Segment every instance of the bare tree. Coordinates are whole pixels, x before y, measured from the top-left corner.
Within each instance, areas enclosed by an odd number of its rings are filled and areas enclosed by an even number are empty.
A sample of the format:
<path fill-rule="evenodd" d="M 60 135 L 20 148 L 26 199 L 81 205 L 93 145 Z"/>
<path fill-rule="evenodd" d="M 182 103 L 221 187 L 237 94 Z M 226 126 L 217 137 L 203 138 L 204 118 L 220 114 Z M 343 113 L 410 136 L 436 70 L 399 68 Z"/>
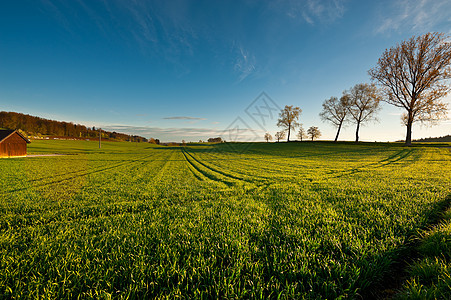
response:
<path fill-rule="evenodd" d="M 417 121 L 434 123 L 446 117 L 447 111 L 447 104 L 440 101 L 450 90 L 450 86 L 445 83 L 451 78 L 451 43 L 446 41 L 449 37 L 441 33 L 428 33 L 421 36 L 411 38 L 394 47 L 387 49 L 379 59 L 376 67 L 369 70 L 369 75 L 383 87 L 384 95 L 383 102 L 405 109 L 402 119 L 407 128 L 405 144 L 411 145 L 412 124 Z"/>
<path fill-rule="evenodd" d="M 279 131 L 281 132 L 276 132 L 275 137 L 277 140 L 277 142 L 281 141 L 279 140 L 285 138 L 285 131 Z"/>
<path fill-rule="evenodd" d="M 360 141 L 359 140 L 359 131 L 361 124 L 370 121 L 376 120 L 376 113 L 379 111 L 380 107 L 381 96 L 375 84 L 357 84 L 348 91 L 344 92 L 349 98 L 348 111 L 350 115 L 352 120 L 356 125 L 356 142 Z"/>
<path fill-rule="evenodd" d="M 299 124 L 297 121 L 302 111 L 299 107 L 293 107 L 293 105 L 289 106 L 287 104 L 284 109 L 280 112 L 278 121 L 277 126 L 285 128 L 288 132 L 287 141 L 289 142 L 290 135 L 291 129 L 295 130 L 294 129 L 299 126 Z"/>
<path fill-rule="evenodd" d="M 302 139 L 306 137 L 306 132 L 301 123 L 299 126 L 299 129 L 297 137 L 302 141 L 304 140 Z"/>
<path fill-rule="evenodd" d="M 270 135 L 267 131 L 267 133 L 265 133 L 264 138 L 266 141 L 267 142 L 271 141 L 272 139 L 271 133 Z"/>
<path fill-rule="evenodd" d="M 345 121 L 349 106 L 349 95 L 345 93 L 339 100 L 337 97 L 332 97 L 324 101 L 322 105 L 323 109 L 319 114 L 322 120 L 330 122 L 337 127 L 337 131 L 336 136 L 334 142 L 337 142 L 340 131 L 342 126 Z"/>
<path fill-rule="evenodd" d="M 307 130 L 307 134 L 311 137 L 312 142 L 315 139 L 320 137 L 321 135 L 321 133 L 318 127 L 314 126 L 312 126 Z"/>

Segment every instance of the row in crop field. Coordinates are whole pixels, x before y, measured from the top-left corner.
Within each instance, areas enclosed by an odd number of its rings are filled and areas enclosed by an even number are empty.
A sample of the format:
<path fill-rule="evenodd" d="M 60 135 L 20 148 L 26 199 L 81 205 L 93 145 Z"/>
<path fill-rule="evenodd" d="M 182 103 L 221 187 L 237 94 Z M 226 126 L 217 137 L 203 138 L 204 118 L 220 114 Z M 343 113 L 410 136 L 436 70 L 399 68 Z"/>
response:
<path fill-rule="evenodd" d="M 49 152 L 52 144 L 72 155 L 53 157 L 28 158 L 0 161 L 2 190 L 0 225 L 0 284 L 4 297 L 127 297 L 219 297 L 238 298 L 283 297 L 331 298 L 340 296 L 351 297 L 367 292 L 378 284 L 402 251 L 407 236 L 425 225 L 450 192 L 451 156 L 449 150 L 429 147 L 408 148 L 384 145 L 355 145 L 319 143 L 240 144 L 196 145 L 181 147 L 150 146 L 145 144 L 107 143 L 99 150 L 95 143 L 70 141 L 65 149 L 63 142 L 42 141 L 36 144 L 36 152 Z"/>

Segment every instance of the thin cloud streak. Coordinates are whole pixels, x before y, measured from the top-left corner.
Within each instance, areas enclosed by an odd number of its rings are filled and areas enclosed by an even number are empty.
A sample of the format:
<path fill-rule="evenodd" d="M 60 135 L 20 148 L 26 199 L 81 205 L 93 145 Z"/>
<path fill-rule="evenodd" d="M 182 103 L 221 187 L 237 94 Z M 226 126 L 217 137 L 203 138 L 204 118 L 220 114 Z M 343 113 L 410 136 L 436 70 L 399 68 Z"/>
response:
<path fill-rule="evenodd" d="M 56 5 L 50 0 L 40 0 L 43 5 L 54 17 L 65 29 L 66 30 L 72 34 L 73 34 L 72 30 L 71 30 L 69 22 L 67 18 L 66 17 Z"/>
<path fill-rule="evenodd" d="M 213 137 L 219 137 L 228 138 L 229 131 L 222 129 L 200 128 L 192 128 L 190 127 L 178 128 L 173 127 L 171 128 L 151 127 L 139 126 L 117 125 L 106 125 L 101 128 L 110 131 L 114 131 L 134 135 L 157 138 L 164 138 L 165 141 L 185 139 L 203 139 Z M 250 134 L 247 136 L 248 129 L 235 129 L 239 134 L 241 140 L 245 141 L 247 137 L 249 141 L 255 139 L 255 135 Z M 263 136 L 262 132 L 260 135 Z"/>
<path fill-rule="evenodd" d="M 428 31 L 432 29 L 442 22 L 447 22 L 451 21 L 449 12 L 451 11 L 451 2 L 448 0 L 423 0 L 419 1 L 413 0 L 398 0 L 390 3 L 389 7 L 383 7 L 382 9 L 383 17 L 380 25 L 375 29 L 375 33 L 379 34 L 388 33 L 395 30 L 397 32 L 406 30 L 415 32 L 422 31 Z"/>
<path fill-rule="evenodd" d="M 292 19 L 299 19 L 311 25 L 332 23 L 341 18 L 342 18 L 346 10 L 344 3 L 347 1 L 341 0 L 327 0 L 323 1 L 309 0 L 305 1 L 289 0 L 280 0 L 273 3 L 273 7 L 281 7 L 285 9 L 285 15 Z"/>
<path fill-rule="evenodd" d="M 176 116 L 172 117 L 165 117 L 161 119 L 174 120 L 208 120 L 205 118 L 194 117 L 184 116 Z"/>
<path fill-rule="evenodd" d="M 102 0 L 101 2 L 106 15 L 96 12 L 90 2 L 81 0 L 65 3 L 60 0 L 40 0 L 44 7 L 68 32 L 71 32 L 71 27 L 81 27 L 81 20 L 80 7 L 82 13 L 86 15 L 94 23 L 98 30 L 107 38 L 116 37 L 123 41 L 129 45 L 136 44 L 144 54 L 152 53 L 164 56 L 166 60 L 175 63 L 180 56 L 193 55 L 192 41 L 196 41 L 196 34 L 191 25 L 187 23 L 186 19 L 183 14 L 174 15 L 172 6 L 160 3 L 150 3 L 146 1 L 130 1 L 114 0 L 110 1 Z M 116 27 L 119 15 L 125 15 L 129 22 L 125 23 L 127 26 Z M 72 11 L 72 14 L 64 13 L 57 7 L 65 5 L 67 11 Z M 156 29 L 161 28 L 160 33 Z"/>
<path fill-rule="evenodd" d="M 244 80 L 249 76 L 256 72 L 256 60 L 255 56 L 251 54 L 240 45 L 233 48 L 235 48 L 236 55 L 236 59 L 234 63 L 234 71 L 238 73 L 238 82 L 242 82 Z"/>

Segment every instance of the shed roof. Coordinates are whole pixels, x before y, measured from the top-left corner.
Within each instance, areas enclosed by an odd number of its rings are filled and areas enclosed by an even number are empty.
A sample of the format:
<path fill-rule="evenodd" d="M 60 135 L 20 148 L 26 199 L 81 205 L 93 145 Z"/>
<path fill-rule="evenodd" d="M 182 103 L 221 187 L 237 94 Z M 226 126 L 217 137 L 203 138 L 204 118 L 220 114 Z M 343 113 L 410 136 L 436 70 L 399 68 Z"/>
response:
<path fill-rule="evenodd" d="M 28 143 L 30 143 L 31 142 L 18 131 L 16 130 L 0 130 L 0 143 L 7 138 L 13 134 L 16 133 L 23 139 Z"/>

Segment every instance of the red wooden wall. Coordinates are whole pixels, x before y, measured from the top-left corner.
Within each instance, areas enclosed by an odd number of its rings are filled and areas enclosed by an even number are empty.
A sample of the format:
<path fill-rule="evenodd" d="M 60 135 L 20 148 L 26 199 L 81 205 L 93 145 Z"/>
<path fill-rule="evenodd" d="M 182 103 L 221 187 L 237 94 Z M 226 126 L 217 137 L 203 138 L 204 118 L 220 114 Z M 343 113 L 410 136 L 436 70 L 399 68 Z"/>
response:
<path fill-rule="evenodd" d="M 12 135 L 5 139 L 0 142 L 0 157 L 22 156 L 26 156 L 27 152 L 27 142 L 16 133 L 12 134 Z"/>

